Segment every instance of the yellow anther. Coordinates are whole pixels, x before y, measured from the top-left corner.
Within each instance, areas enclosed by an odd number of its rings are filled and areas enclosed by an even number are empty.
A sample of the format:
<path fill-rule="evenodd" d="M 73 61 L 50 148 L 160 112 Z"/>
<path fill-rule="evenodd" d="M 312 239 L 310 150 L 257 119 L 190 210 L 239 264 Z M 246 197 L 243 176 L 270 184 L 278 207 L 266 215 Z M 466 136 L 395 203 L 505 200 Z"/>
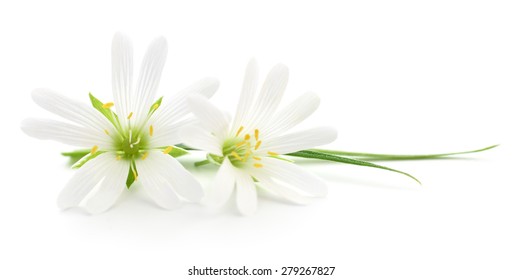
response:
<path fill-rule="evenodd" d="M 149 130 L 149 135 L 152 136 L 153 136 L 153 134 L 154 130 L 152 125 L 150 125 Z"/>
<path fill-rule="evenodd" d="M 275 152 L 269 151 L 267 153 L 272 156 L 278 156 L 279 154 Z"/>
<path fill-rule="evenodd" d="M 261 158 L 257 156 L 253 156 L 254 161 L 255 160 L 259 160 L 257 161 L 263 160 Z"/>
<path fill-rule="evenodd" d="M 146 153 L 145 151 L 141 158 L 143 160 L 145 160 L 147 158 L 148 154 L 147 150 Z"/>
<path fill-rule="evenodd" d="M 259 139 L 259 130 L 257 129 L 255 129 L 255 140 L 258 141 Z"/>
<path fill-rule="evenodd" d="M 92 155 L 97 152 L 98 148 L 98 146 L 96 145 L 94 145 L 91 150 L 90 153 Z"/>
<path fill-rule="evenodd" d="M 103 103 L 102 108 L 107 109 L 108 109 L 114 106 L 114 103 L 113 102 L 109 102 L 104 104 Z"/>
<path fill-rule="evenodd" d="M 256 168 L 262 168 L 263 166 L 263 164 L 257 163 L 255 163 L 254 166 Z"/>
<path fill-rule="evenodd" d="M 119 155 L 117 155 L 116 158 L 117 161 L 121 160 L 121 156 Z"/>
<path fill-rule="evenodd" d="M 127 115 L 127 119 L 130 119 L 132 117 L 133 113 L 134 112 L 130 112 L 128 116 Z"/>
<path fill-rule="evenodd" d="M 241 161 L 243 159 L 234 151 L 230 153 L 232 154 L 231 155 L 236 158 L 236 159 Z"/>
<path fill-rule="evenodd" d="M 244 137 L 245 140 L 249 140 L 250 138 L 250 134 L 246 134 Z"/>
<path fill-rule="evenodd" d="M 104 129 L 105 134 L 109 135 L 109 131 L 106 129 Z"/>
<path fill-rule="evenodd" d="M 153 105 L 153 110 L 154 110 L 158 109 L 159 105 L 158 103 L 157 103 Z"/>
<path fill-rule="evenodd" d="M 244 128 L 243 126 L 240 126 L 236 134 L 236 137 L 239 135 Z"/>
<path fill-rule="evenodd" d="M 236 146 L 239 147 L 246 144 L 248 142 L 243 141 L 238 143 L 237 142 Z"/>
<path fill-rule="evenodd" d="M 255 150 L 257 150 L 260 146 L 262 142 L 261 141 L 257 141 L 256 145 L 255 146 Z"/>
<path fill-rule="evenodd" d="M 167 146 L 169 147 L 166 147 L 163 151 L 164 154 L 168 154 L 172 151 L 173 147 L 171 146 Z"/>
<path fill-rule="evenodd" d="M 243 159 L 244 163 L 246 161 L 251 154 L 251 152 L 249 151 L 247 151 Z"/>

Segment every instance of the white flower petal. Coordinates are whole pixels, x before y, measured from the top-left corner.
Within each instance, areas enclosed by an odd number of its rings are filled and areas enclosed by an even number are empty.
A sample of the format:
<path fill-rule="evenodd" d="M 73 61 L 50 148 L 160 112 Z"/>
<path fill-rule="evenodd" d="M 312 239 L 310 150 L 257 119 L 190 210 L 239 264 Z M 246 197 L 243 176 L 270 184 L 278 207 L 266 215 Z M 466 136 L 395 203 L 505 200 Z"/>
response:
<path fill-rule="evenodd" d="M 194 94 L 198 94 L 207 98 L 211 98 L 219 88 L 219 82 L 217 79 L 208 77 L 200 80 L 194 83 L 188 87 L 180 91 L 176 96 L 185 98 L 186 95 Z"/>
<path fill-rule="evenodd" d="M 158 126 L 163 126 L 171 124 L 187 116 L 190 112 L 186 98 L 193 95 L 200 95 L 206 98 L 210 98 L 215 93 L 219 86 L 219 82 L 215 79 L 211 78 L 205 78 L 184 89 L 173 96 L 165 96 L 160 106 L 151 118 L 150 124 L 151 122 Z"/>
<path fill-rule="evenodd" d="M 247 126 L 248 130 L 252 130 L 257 126 L 261 126 L 271 118 L 279 105 L 288 81 L 289 72 L 287 67 L 282 64 L 278 64 L 271 69 L 262 87 L 253 109 L 249 124 Z"/>
<path fill-rule="evenodd" d="M 327 193 L 327 185 L 319 178 L 313 174 L 292 163 L 283 160 L 267 157 L 262 158 L 263 167 L 262 168 L 267 175 L 279 181 L 284 182 L 303 192 L 316 197 L 324 197 Z"/>
<path fill-rule="evenodd" d="M 233 131 L 237 130 L 241 126 L 246 124 L 249 116 L 256 93 L 258 84 L 258 66 L 256 60 L 251 59 L 246 68 L 242 89 L 238 105 L 237 106 L 236 114 L 232 128 Z"/>
<path fill-rule="evenodd" d="M 264 137 L 269 137 L 273 135 L 277 135 L 282 132 L 290 129 L 300 123 L 312 114 L 318 107 L 320 103 L 320 99 L 315 93 L 309 92 L 302 95 L 276 114 L 272 119 L 268 127 L 263 129 L 264 133 Z"/>
<path fill-rule="evenodd" d="M 292 188 L 287 187 L 285 184 L 278 183 L 273 180 L 268 176 L 261 172 L 258 172 L 255 176 L 259 182 L 259 186 L 264 189 L 268 190 L 268 191 L 289 201 L 298 204 L 307 204 L 311 202 L 311 198 L 306 196 Z M 257 170 L 263 170 L 263 168 Z"/>
<path fill-rule="evenodd" d="M 40 139 L 47 139 L 57 141 L 65 144 L 82 147 L 92 147 L 96 145 L 100 150 L 109 150 L 113 149 L 112 139 L 102 132 L 92 130 L 92 129 L 52 120 L 46 119 L 25 119 L 21 124 L 21 129 L 28 135 Z"/>
<path fill-rule="evenodd" d="M 126 181 L 129 170 L 129 162 L 122 160 L 116 160 L 110 164 L 112 165 L 107 168 L 106 175 L 96 192 L 92 197 L 88 198 L 84 206 L 87 211 L 92 214 L 98 214 L 103 212 L 112 206 L 125 188 L 126 186 Z"/>
<path fill-rule="evenodd" d="M 133 93 L 133 48 L 131 40 L 125 35 L 121 33 L 116 33 L 113 38 L 112 47 L 112 85 L 115 110 L 120 119 L 123 120 L 131 111 L 131 97 Z"/>
<path fill-rule="evenodd" d="M 179 135 L 183 143 L 193 148 L 201 150 L 217 155 L 222 156 L 222 150 L 219 138 L 218 139 L 209 132 L 203 129 L 198 126 L 188 126 L 181 128 Z"/>
<path fill-rule="evenodd" d="M 192 125 L 196 123 L 196 119 L 186 119 L 176 123 L 162 127 L 151 124 L 153 126 L 152 130 L 153 134 L 149 139 L 149 145 L 154 148 L 159 147 L 170 146 L 179 144 L 183 142 L 180 133 L 180 129 L 188 125 Z"/>
<path fill-rule="evenodd" d="M 140 73 L 132 102 L 133 113 L 136 114 L 136 119 L 135 123 L 139 126 L 145 121 L 151 105 L 153 104 L 157 89 L 159 85 L 163 69 L 167 55 L 167 42 L 165 38 L 160 37 L 152 41 L 143 59 Z"/>
<path fill-rule="evenodd" d="M 187 100 L 189 107 L 193 113 L 200 122 L 202 127 L 208 131 L 212 132 L 219 140 L 224 140 L 228 133 L 229 121 L 225 114 L 215 106 L 208 100 L 200 96 L 190 96 Z"/>
<path fill-rule="evenodd" d="M 214 208 L 220 207 L 226 203 L 230 197 L 234 188 L 235 182 L 235 173 L 234 168 L 227 157 L 226 157 L 223 162 L 218 171 L 216 176 L 213 181 L 206 197 L 206 201 L 208 205 Z"/>
<path fill-rule="evenodd" d="M 251 215 L 255 213 L 257 206 L 257 192 L 253 180 L 250 175 L 244 172 L 237 171 L 235 176 L 236 178 L 236 201 L 238 209 L 242 215 Z"/>
<path fill-rule="evenodd" d="M 162 165 L 155 160 L 135 160 L 138 173 L 138 180 L 149 195 L 160 207 L 167 209 L 173 209 L 181 206 L 181 201 L 169 182 L 164 177 L 159 174 L 158 170 Z"/>
<path fill-rule="evenodd" d="M 47 89 L 39 88 L 41 89 L 35 89 L 32 93 L 32 97 L 35 103 L 52 113 L 56 114 L 68 120 L 76 123 L 80 125 L 101 131 L 113 127 L 113 125 L 100 113 L 86 104 L 78 102 L 54 91 Z"/>
<path fill-rule="evenodd" d="M 57 202 L 59 208 L 64 209 L 78 206 L 91 191 L 102 179 L 115 161 L 115 155 L 112 153 L 104 153 L 86 163 L 78 170 L 59 195 Z"/>
<path fill-rule="evenodd" d="M 282 135 L 272 138 L 270 138 L 264 141 L 259 151 L 263 153 L 264 152 L 271 151 L 280 154 L 284 154 L 312 148 L 322 145 L 330 143 L 336 139 L 337 133 L 335 129 L 328 127 L 319 127 L 288 134 Z"/>
<path fill-rule="evenodd" d="M 203 191 L 200 184 L 177 160 L 170 156 L 159 151 L 151 151 L 148 157 L 144 161 L 154 161 L 156 166 L 157 176 L 161 176 L 173 187 L 177 194 L 193 202 L 197 202 L 201 200 L 203 196 Z"/>

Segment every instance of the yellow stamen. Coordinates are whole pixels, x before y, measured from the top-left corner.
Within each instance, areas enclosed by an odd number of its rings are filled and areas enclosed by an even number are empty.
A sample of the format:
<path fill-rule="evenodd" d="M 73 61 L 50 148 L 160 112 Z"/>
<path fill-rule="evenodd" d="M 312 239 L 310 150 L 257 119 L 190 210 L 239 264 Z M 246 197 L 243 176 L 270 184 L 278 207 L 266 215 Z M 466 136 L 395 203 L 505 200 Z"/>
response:
<path fill-rule="evenodd" d="M 94 145 L 91 150 L 90 153 L 92 155 L 97 152 L 98 148 L 98 146 L 96 145 Z"/>
<path fill-rule="evenodd" d="M 159 105 L 158 103 L 157 103 L 153 105 L 153 110 L 154 110 L 158 109 Z"/>
<path fill-rule="evenodd" d="M 145 152 L 142 156 L 142 158 L 140 159 L 145 160 L 147 158 L 148 154 L 148 152 Z"/>
<path fill-rule="evenodd" d="M 164 154 L 168 154 L 172 151 L 173 147 L 171 146 L 167 146 L 169 147 L 166 147 L 163 151 Z"/>
<path fill-rule="evenodd" d="M 263 160 L 261 158 L 257 156 L 253 156 L 253 159 L 258 160 L 258 161 Z"/>
<path fill-rule="evenodd" d="M 279 154 L 275 152 L 269 151 L 267 153 L 272 156 L 278 156 Z"/>
<path fill-rule="evenodd" d="M 114 103 L 113 102 L 109 102 L 104 104 L 103 103 L 102 108 L 107 109 L 108 109 L 114 106 Z"/>
<path fill-rule="evenodd" d="M 261 141 L 257 141 L 256 145 L 255 146 L 255 150 L 257 150 L 260 146 L 262 142 Z"/>
<path fill-rule="evenodd" d="M 246 144 L 248 142 L 243 141 L 238 143 L 237 142 L 236 146 L 239 147 Z"/>
<path fill-rule="evenodd" d="M 250 134 L 246 134 L 244 137 L 245 140 L 249 140 L 250 138 Z"/>
<path fill-rule="evenodd" d="M 149 130 L 149 135 L 152 136 L 153 136 L 153 134 L 154 130 L 152 125 L 150 125 Z"/>
<path fill-rule="evenodd" d="M 116 160 L 121 160 L 121 156 L 119 155 L 117 155 L 116 158 Z"/>
<path fill-rule="evenodd" d="M 130 112 L 130 113 L 127 117 L 127 119 L 130 119 L 132 117 L 133 113 L 134 112 Z"/>
<path fill-rule="evenodd" d="M 240 127 L 237 132 L 236 135 L 236 137 L 239 135 L 244 128 L 245 127 L 241 126 Z"/>
<path fill-rule="evenodd" d="M 251 152 L 249 151 L 247 151 L 243 159 L 244 163 L 246 161 L 251 154 Z"/>
<path fill-rule="evenodd" d="M 259 139 L 259 130 L 257 129 L 255 129 L 255 140 L 258 141 Z"/>
<path fill-rule="evenodd" d="M 104 129 L 105 134 L 109 135 L 109 131 L 106 129 Z"/>
<path fill-rule="evenodd" d="M 256 168 L 262 168 L 263 166 L 263 165 L 259 163 L 255 163 L 254 166 Z"/>
<path fill-rule="evenodd" d="M 236 159 L 241 161 L 243 159 L 234 151 L 230 153 L 232 154 L 231 155 L 236 158 Z"/>

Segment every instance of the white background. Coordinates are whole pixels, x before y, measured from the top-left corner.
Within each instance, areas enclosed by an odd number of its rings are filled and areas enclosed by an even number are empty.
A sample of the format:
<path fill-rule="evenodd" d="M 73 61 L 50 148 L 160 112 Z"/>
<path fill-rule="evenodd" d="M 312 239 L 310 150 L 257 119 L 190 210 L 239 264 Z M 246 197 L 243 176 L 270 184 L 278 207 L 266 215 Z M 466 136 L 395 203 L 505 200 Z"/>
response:
<path fill-rule="evenodd" d="M 522 126 L 521 96 L 523 89 L 523 9 L 520 1 L 450 1 L 149 1 L 139 2 L 2 1 L 0 5 L 1 164 L 0 219 L 0 279 L 199 279 L 187 276 L 187 270 L 193 266 L 268 268 L 279 269 L 283 266 L 337 266 L 334 275 L 323 279 L 523 279 L 523 250 Z M 138 188 L 125 193 L 113 208 L 101 215 L 90 216 L 78 211 L 60 211 L 55 204 L 56 196 L 73 173 L 58 152 L 73 148 L 27 137 L 18 127 L 23 118 L 50 116 L 31 101 L 30 90 L 46 86 L 87 102 L 89 90 L 104 101 L 111 101 L 110 45 L 115 30 L 127 32 L 135 43 L 135 59 L 139 61 L 149 41 L 160 34 L 168 38 L 170 49 L 159 93 L 166 96 L 205 76 L 219 77 L 221 86 L 213 101 L 231 111 L 236 104 L 246 62 L 256 56 L 264 74 L 279 61 L 290 67 L 290 79 L 284 103 L 311 89 L 323 98 L 320 108 L 302 127 L 325 124 L 339 128 L 339 138 L 328 147 L 355 151 L 393 153 L 443 152 L 478 148 L 499 142 L 500 148 L 456 160 L 380 162 L 414 174 L 423 182 L 422 187 L 405 177 L 384 171 L 337 164 L 302 164 L 328 181 L 330 195 L 305 207 L 262 197 L 255 217 L 241 217 L 232 204 L 217 213 L 191 203 L 173 212 L 158 209 Z M 215 167 L 193 169 L 188 158 L 182 161 L 205 185 L 211 180 Z M 315 277 L 238 277 L 234 279 L 319 279 Z M 227 279 L 207 276 L 200 279 Z"/>

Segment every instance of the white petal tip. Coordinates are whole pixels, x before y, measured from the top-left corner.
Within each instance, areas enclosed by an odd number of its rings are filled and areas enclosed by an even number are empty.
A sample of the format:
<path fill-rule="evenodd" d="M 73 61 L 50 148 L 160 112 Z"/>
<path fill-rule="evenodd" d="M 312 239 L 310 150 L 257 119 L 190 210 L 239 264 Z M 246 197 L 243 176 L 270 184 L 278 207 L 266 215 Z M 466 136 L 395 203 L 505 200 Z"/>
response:
<path fill-rule="evenodd" d="M 182 197 L 189 201 L 193 203 L 197 203 L 201 202 L 204 196 L 203 189 L 202 191 L 201 187 L 196 187 L 193 189 L 193 193 L 189 194 L 186 194 Z"/>
<path fill-rule="evenodd" d="M 31 96 L 34 102 L 38 104 L 39 104 L 41 99 L 46 97 L 46 95 L 53 94 L 55 93 L 51 90 L 46 88 L 36 88 L 31 92 Z"/>
<path fill-rule="evenodd" d="M 243 216 L 253 216 L 256 212 L 256 208 L 250 208 L 248 209 L 238 209 L 240 214 Z"/>
<path fill-rule="evenodd" d="M 324 132 L 327 138 L 330 139 L 329 143 L 334 141 L 335 140 L 336 140 L 338 133 L 336 129 L 332 127 L 326 127 Z"/>
<path fill-rule="evenodd" d="M 220 85 L 220 83 L 218 79 L 210 77 L 208 77 L 201 80 L 200 81 L 201 86 L 197 93 L 202 96 L 206 98 L 210 98 L 215 94 L 218 89 Z"/>
<path fill-rule="evenodd" d="M 167 40 L 165 37 L 161 36 L 154 38 L 153 41 L 151 43 L 149 48 L 152 49 L 154 48 L 155 51 L 165 55 L 167 54 L 168 44 Z"/>
<path fill-rule="evenodd" d="M 289 70 L 287 66 L 281 63 L 279 63 L 273 67 L 270 72 L 270 73 L 275 74 L 281 75 L 287 77 L 288 79 L 289 74 Z"/>

